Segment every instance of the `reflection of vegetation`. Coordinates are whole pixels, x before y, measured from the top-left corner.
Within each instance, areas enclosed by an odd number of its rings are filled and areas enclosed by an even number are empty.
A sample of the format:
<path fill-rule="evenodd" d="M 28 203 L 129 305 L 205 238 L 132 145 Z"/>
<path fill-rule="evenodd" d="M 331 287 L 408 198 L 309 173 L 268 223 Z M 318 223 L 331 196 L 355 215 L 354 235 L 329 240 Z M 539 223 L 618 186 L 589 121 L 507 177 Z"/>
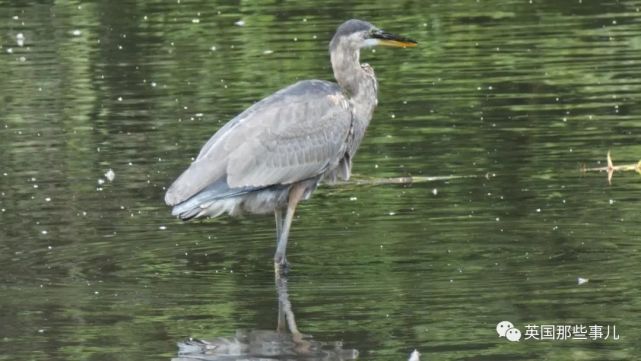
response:
<path fill-rule="evenodd" d="M 361 17 L 419 40 L 420 47 L 411 52 L 367 51 L 362 57 L 373 65 L 380 80 L 380 106 L 355 161 L 355 172 L 368 179 L 445 176 L 449 178 L 427 183 L 321 188 L 307 208 L 303 203 L 291 247 L 297 312 L 307 331 L 325 339 L 340 339 L 364 351 L 368 360 L 392 360 L 418 346 L 428 359 L 633 359 L 639 354 L 640 337 L 628 331 L 617 344 L 548 344 L 544 350 L 493 342 L 484 326 L 509 317 L 514 322 L 604 321 L 634 331 L 641 297 L 633 275 L 639 272 L 636 241 L 641 235 L 636 181 L 617 180 L 617 187 L 604 187 L 601 179 L 576 180 L 575 164 L 602 156 L 601 149 L 616 148 L 617 159 L 638 159 L 641 109 L 639 13 L 634 2 L 490 1 L 393 2 L 378 0 L 348 2 L 231 2 L 198 0 L 72 1 L 4 1 L 0 7 L 0 217 L 0 333 L 2 337 L 0 359 L 166 359 L 175 354 L 174 340 L 187 336 L 228 335 L 238 328 L 257 329 L 271 326 L 273 312 L 270 255 L 273 251 L 272 219 L 217 220 L 184 227 L 170 218 L 161 201 L 163 189 L 217 127 L 256 100 L 300 78 L 331 78 L 326 45 L 336 25 L 346 18 Z M 111 167 L 117 174 L 114 182 L 99 186 L 97 180 Z M 17 32 L 26 36 L 23 48 L 14 43 Z M 589 284 L 576 288 L 576 277 L 590 278 Z M 495 177 L 458 178 L 491 172 Z"/>

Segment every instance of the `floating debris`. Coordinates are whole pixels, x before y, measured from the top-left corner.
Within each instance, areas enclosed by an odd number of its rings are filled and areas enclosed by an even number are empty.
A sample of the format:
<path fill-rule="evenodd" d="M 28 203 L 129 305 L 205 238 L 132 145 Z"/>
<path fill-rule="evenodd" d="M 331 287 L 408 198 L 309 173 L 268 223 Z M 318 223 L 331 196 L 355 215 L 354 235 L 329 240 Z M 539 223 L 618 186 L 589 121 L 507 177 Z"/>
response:
<path fill-rule="evenodd" d="M 634 171 L 641 174 L 641 160 L 634 164 L 628 164 L 616 166 L 613 163 L 611 156 L 611 152 L 609 150 L 606 157 L 607 163 L 607 167 L 586 168 L 585 165 L 582 169 L 583 172 L 595 171 L 599 171 L 599 172 L 603 171 L 607 172 L 608 185 L 611 185 L 614 172 L 617 171 Z"/>
<path fill-rule="evenodd" d="M 420 361 L 420 353 L 415 349 L 411 354 L 408 360 L 409 361 Z"/>
<path fill-rule="evenodd" d="M 25 43 L 25 37 L 23 33 L 18 33 L 16 36 L 16 43 L 19 47 L 23 47 Z"/>
<path fill-rule="evenodd" d="M 578 277 L 577 279 L 577 283 L 578 285 L 582 285 L 589 282 L 589 279 L 587 278 Z"/>
<path fill-rule="evenodd" d="M 241 27 L 245 25 L 245 21 L 241 19 L 242 20 L 239 20 L 234 23 L 236 26 L 240 26 Z"/>
<path fill-rule="evenodd" d="M 115 172 L 111 169 L 109 169 L 104 175 L 106 179 L 110 182 L 112 182 L 115 178 Z"/>

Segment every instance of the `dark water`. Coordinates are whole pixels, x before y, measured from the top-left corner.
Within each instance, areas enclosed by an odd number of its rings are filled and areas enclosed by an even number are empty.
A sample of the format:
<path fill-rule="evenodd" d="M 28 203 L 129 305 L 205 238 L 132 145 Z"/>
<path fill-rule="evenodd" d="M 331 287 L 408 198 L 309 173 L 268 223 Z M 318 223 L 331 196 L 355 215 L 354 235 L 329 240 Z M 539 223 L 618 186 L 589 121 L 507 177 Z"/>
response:
<path fill-rule="evenodd" d="M 638 1 L 448 1 L 420 2 L 363 1 L 349 2 L 103 1 L 0 1 L 0 360 L 167 360 L 179 357 L 176 343 L 191 337 L 208 340 L 237 335 L 264 335 L 271 343 L 278 323 L 278 295 L 273 276 L 274 226 L 272 216 L 181 224 L 161 201 L 165 189 L 215 130 L 247 106 L 287 84 L 306 78 L 331 79 L 326 46 L 337 24 L 355 16 L 420 41 L 417 49 L 364 51 L 363 58 L 375 67 L 380 83 L 380 104 L 355 164 L 356 177 L 445 176 L 452 178 L 408 185 L 348 185 L 322 188 L 299 209 L 290 240 L 288 295 L 300 332 L 313 337 L 312 347 L 357 350 L 363 360 L 405 360 L 416 347 L 427 360 L 633 360 L 640 354 L 641 177 L 633 172 L 616 172 L 609 186 L 604 173 L 580 171 L 582 167 L 603 167 L 608 149 L 617 165 L 641 160 L 641 14 Z M 526 325 L 610 326 L 608 340 L 525 340 Z M 510 320 L 524 335 L 519 343 L 497 337 L 496 323 Z M 112 182 L 104 175 L 111 168 L 116 175 Z M 306 359 L 290 355 L 280 354 L 281 359 Z"/>

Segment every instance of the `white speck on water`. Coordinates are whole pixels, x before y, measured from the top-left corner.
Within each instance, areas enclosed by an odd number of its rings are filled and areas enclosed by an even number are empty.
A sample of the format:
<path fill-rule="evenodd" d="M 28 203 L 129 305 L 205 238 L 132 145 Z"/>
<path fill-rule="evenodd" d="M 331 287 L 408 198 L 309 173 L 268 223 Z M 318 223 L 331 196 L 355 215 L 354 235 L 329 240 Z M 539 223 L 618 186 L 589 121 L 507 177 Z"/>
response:
<path fill-rule="evenodd" d="M 159 230 L 165 230 L 168 228 L 164 225 L 160 225 L 162 226 L 159 226 Z"/>
<path fill-rule="evenodd" d="M 582 285 L 589 282 L 589 279 L 587 278 L 578 277 L 577 279 L 577 283 L 578 285 Z"/>
<path fill-rule="evenodd" d="M 436 196 L 437 194 L 438 196 L 438 190 L 439 189 L 435 188 L 432 190 L 432 194 Z"/>
<path fill-rule="evenodd" d="M 49 233 L 48 232 L 47 230 L 43 230 L 42 229 L 41 234 L 45 235 Z"/>
<path fill-rule="evenodd" d="M 390 212 L 388 214 L 391 216 L 393 216 L 397 213 L 393 212 Z"/>
<path fill-rule="evenodd" d="M 103 185 L 105 182 L 105 180 L 101 178 L 100 177 L 97 181 L 97 182 L 99 185 Z"/>
<path fill-rule="evenodd" d="M 13 49 L 11 48 L 7 48 L 6 51 L 8 54 L 12 54 L 13 53 Z"/>
<path fill-rule="evenodd" d="M 537 213 L 540 213 L 541 211 L 540 207 L 539 209 L 538 207 L 536 210 Z"/>
<path fill-rule="evenodd" d="M 115 172 L 111 169 L 109 169 L 104 175 L 109 182 L 112 182 L 115 178 Z"/>
<path fill-rule="evenodd" d="M 16 15 L 11 18 L 14 20 L 19 20 L 19 16 Z"/>
<path fill-rule="evenodd" d="M 354 196 L 353 196 L 348 199 L 351 201 L 356 201 L 358 198 Z"/>
<path fill-rule="evenodd" d="M 94 291 L 94 294 L 97 295 L 99 294 L 99 291 Z"/>
<path fill-rule="evenodd" d="M 410 361 L 420 361 L 420 353 L 415 349 L 411 354 L 409 359 L 407 360 Z"/>
<path fill-rule="evenodd" d="M 245 21 L 241 19 L 242 20 L 239 20 L 234 23 L 236 26 L 240 26 L 241 27 L 245 25 Z"/>
<path fill-rule="evenodd" d="M 117 99 L 120 103 L 123 99 L 120 95 Z"/>
<path fill-rule="evenodd" d="M 122 50 L 123 48 L 123 46 L 121 45 L 119 45 L 117 46 L 118 50 Z"/>
<path fill-rule="evenodd" d="M 38 184 L 34 184 L 33 187 L 34 188 L 36 189 L 39 188 Z"/>
<path fill-rule="evenodd" d="M 264 49 L 263 54 L 268 55 L 273 53 L 273 50 L 271 50 L 267 49 L 269 50 L 265 50 Z"/>
<path fill-rule="evenodd" d="M 54 248 L 50 245 L 46 248 L 48 248 L 48 250 L 52 250 Z"/>
<path fill-rule="evenodd" d="M 393 119 L 395 119 L 395 115 L 393 112 L 391 115 L 392 120 Z"/>
<path fill-rule="evenodd" d="M 498 223 L 500 221 L 500 217 L 496 217 L 497 218 L 495 219 Z"/>
<path fill-rule="evenodd" d="M 191 22 L 195 24 L 200 23 L 200 19 L 196 18 L 192 19 Z"/>
<path fill-rule="evenodd" d="M 16 34 L 16 44 L 21 47 L 23 47 L 25 42 L 25 37 L 23 33 L 20 33 Z"/>
<path fill-rule="evenodd" d="M 39 328 L 38 333 L 44 333 L 45 330 L 44 329 L 40 329 Z"/>
<path fill-rule="evenodd" d="M 610 205 L 614 204 L 616 202 L 612 199 L 610 199 L 609 202 Z"/>
<path fill-rule="evenodd" d="M 82 34 L 81 30 L 77 29 L 74 30 L 70 33 L 74 36 L 80 36 Z"/>
<path fill-rule="evenodd" d="M 157 83 L 155 82 L 151 82 L 151 86 L 154 87 L 158 86 L 157 85 Z"/>
<path fill-rule="evenodd" d="M 210 49 L 212 51 L 216 51 L 217 47 L 216 49 L 216 46 L 211 46 Z"/>
<path fill-rule="evenodd" d="M 50 197 L 46 197 L 45 200 L 46 202 L 50 202 L 51 200 L 51 198 Z"/>

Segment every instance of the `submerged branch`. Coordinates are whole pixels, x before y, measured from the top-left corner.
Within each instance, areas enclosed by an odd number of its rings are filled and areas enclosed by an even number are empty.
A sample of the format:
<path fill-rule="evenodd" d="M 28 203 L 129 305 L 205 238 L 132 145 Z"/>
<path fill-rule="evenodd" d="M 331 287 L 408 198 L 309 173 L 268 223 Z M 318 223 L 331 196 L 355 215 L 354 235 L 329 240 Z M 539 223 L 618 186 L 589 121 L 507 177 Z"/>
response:
<path fill-rule="evenodd" d="M 348 181 L 338 181 L 327 184 L 331 186 L 354 185 L 381 185 L 396 184 L 405 185 L 417 183 L 423 183 L 428 182 L 468 178 L 476 178 L 476 175 L 467 175 L 463 176 L 452 175 L 448 176 L 415 176 L 395 177 L 387 178 L 365 177 L 357 176 Z M 485 176 L 488 178 L 491 176 L 487 175 Z"/>

